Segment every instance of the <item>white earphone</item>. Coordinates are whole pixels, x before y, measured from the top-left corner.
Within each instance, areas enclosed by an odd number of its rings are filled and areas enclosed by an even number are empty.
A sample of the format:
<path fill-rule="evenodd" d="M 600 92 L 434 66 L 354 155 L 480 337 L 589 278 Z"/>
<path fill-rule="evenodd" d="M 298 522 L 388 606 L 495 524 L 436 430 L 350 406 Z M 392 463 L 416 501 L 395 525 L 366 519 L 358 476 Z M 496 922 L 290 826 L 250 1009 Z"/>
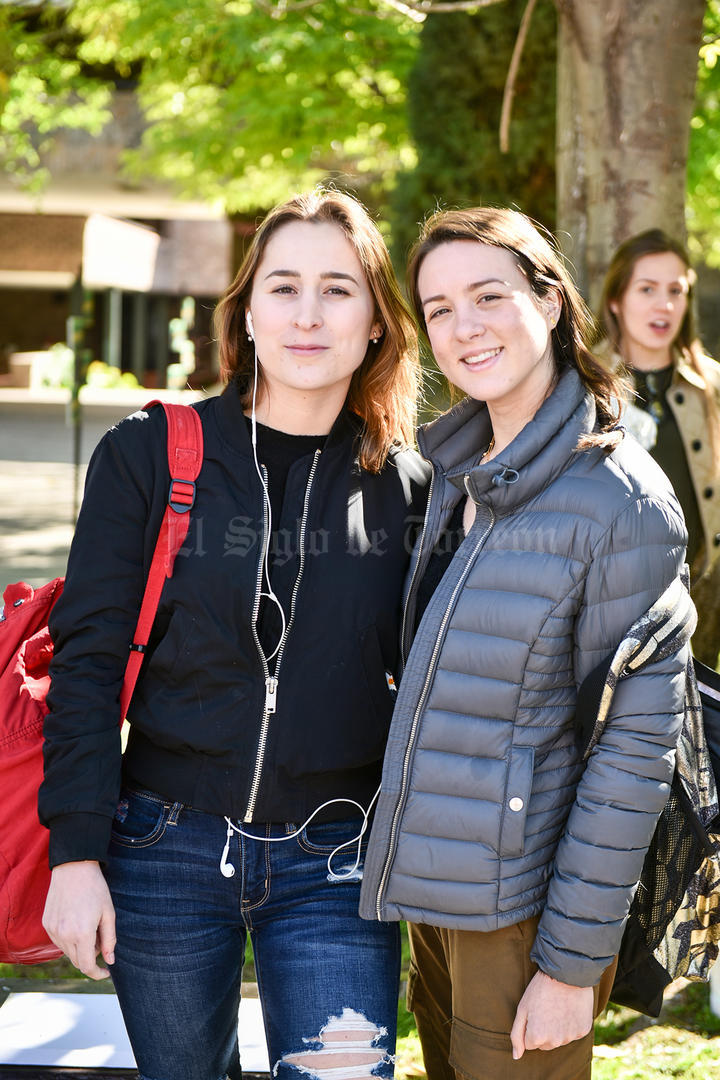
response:
<path fill-rule="evenodd" d="M 248 336 L 250 340 L 254 340 L 254 327 L 253 322 L 252 315 L 249 308 L 246 315 L 246 325 Z"/>
<path fill-rule="evenodd" d="M 357 834 L 349 840 L 337 846 L 330 854 L 327 860 L 329 880 L 340 881 L 352 878 L 358 870 L 362 852 L 362 839 L 369 826 L 369 818 L 372 808 L 379 796 L 381 790 L 379 786 L 366 809 L 354 800 L 349 798 L 339 798 L 328 800 L 316 808 L 306 820 L 292 833 L 276 837 L 262 837 L 244 831 L 240 825 L 225 817 L 227 826 L 226 839 L 220 862 L 220 871 L 223 877 L 232 878 L 236 872 L 234 865 L 229 861 L 229 850 L 233 835 L 237 834 L 246 838 L 269 843 L 285 842 L 299 836 L 321 810 L 330 805 L 341 803 L 350 804 L 358 809 L 362 817 L 362 823 Z M 357 851 L 354 863 L 349 867 L 337 872 L 332 870 L 332 861 L 341 850 L 356 844 Z"/>

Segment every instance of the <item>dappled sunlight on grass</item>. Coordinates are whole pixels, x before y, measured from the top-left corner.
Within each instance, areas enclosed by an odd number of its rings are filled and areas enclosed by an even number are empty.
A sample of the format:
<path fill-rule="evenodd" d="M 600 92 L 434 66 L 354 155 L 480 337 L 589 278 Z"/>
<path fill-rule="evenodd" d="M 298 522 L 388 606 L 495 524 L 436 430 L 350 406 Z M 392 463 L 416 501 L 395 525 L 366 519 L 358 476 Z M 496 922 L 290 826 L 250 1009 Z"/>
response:
<path fill-rule="evenodd" d="M 668 989 L 661 1016 L 654 1020 L 630 1010 L 611 1005 L 596 1025 L 593 1073 L 593 1080 L 662 1080 L 669 1077 L 681 1077 L 685 1080 L 720 1080 L 720 1019 L 709 1010 L 709 990 L 707 984 L 679 981 Z"/>
<path fill-rule="evenodd" d="M 596 1046 L 593 1064 L 593 1080 L 661 1080 L 668 1077 L 681 1077 L 685 1080 L 720 1080 L 719 1048 L 715 1043 L 694 1032 L 662 1024 L 657 1024 L 642 1029 L 620 1044 Z"/>
<path fill-rule="evenodd" d="M 398 1038 L 396 1057 L 395 1075 L 398 1080 L 411 1080 L 416 1077 L 425 1077 L 422 1054 L 419 1038 L 416 1032 Z"/>

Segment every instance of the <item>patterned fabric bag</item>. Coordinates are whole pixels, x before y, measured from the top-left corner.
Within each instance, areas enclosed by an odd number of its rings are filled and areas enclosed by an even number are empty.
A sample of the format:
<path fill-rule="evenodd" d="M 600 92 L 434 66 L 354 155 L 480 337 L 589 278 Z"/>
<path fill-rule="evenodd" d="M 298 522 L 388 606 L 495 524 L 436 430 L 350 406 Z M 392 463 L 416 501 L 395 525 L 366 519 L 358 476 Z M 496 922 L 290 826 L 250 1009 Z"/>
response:
<path fill-rule="evenodd" d="M 621 944 L 611 1000 L 655 1017 L 660 1013 L 664 988 L 676 977 L 706 980 L 720 944 L 720 823 L 714 752 L 720 748 L 720 678 L 691 657 L 687 665 L 684 716 L 676 753 L 676 765 L 669 800 L 658 821 L 644 864 Z M 586 760 L 603 732 L 614 691 L 621 679 L 677 650 L 695 630 L 695 612 L 685 583 L 675 582 L 652 608 L 634 624 L 615 653 L 600 664 L 579 688 L 577 714 L 578 738 Z"/>

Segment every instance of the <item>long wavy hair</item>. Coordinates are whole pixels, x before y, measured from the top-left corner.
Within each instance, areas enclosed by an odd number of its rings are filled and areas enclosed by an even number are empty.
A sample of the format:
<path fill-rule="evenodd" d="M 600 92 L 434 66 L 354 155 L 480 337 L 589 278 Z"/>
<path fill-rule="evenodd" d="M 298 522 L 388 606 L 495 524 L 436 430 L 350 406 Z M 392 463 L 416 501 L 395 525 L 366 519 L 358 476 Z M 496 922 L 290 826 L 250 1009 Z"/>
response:
<path fill-rule="evenodd" d="M 620 303 L 630 283 L 636 263 L 645 255 L 673 253 L 680 259 L 686 268 L 689 286 L 687 308 L 671 350 L 674 364 L 681 357 L 702 380 L 704 388 L 704 406 L 716 467 L 720 470 L 720 416 L 713 388 L 707 380 L 703 366 L 708 360 L 696 331 L 693 299 L 696 275 L 691 266 L 688 252 L 681 243 L 657 227 L 633 236 L 620 245 L 613 256 L 607 271 L 603 286 L 598 321 L 601 334 L 613 351 L 618 354 L 626 366 L 628 360 L 623 347 L 622 332 L 619 320 L 611 305 Z"/>
<path fill-rule="evenodd" d="M 482 244 L 501 248 L 509 252 L 526 278 L 535 297 L 540 301 L 552 290 L 557 290 L 562 300 L 561 314 L 551 337 L 557 372 L 573 367 L 596 402 L 597 429 L 580 440 L 579 447 L 598 445 L 609 451 L 623 438 L 617 428 L 620 406 L 626 392 L 624 381 L 594 357 L 589 347 L 593 324 L 592 317 L 566 269 L 554 239 L 522 213 L 505 208 L 477 207 L 468 209 L 439 211 L 427 219 L 411 252 L 407 272 L 410 301 L 424 337 L 428 337 L 418 286 L 419 271 L 425 256 L 442 244 L 457 240 L 472 240 Z"/>
<path fill-rule="evenodd" d="M 345 405 L 362 418 L 364 424 L 359 451 L 360 464 L 368 471 L 377 472 L 382 468 L 392 445 L 410 446 L 413 441 L 420 381 L 417 339 L 412 317 L 399 289 L 386 245 L 379 230 L 364 207 L 352 196 L 333 189 L 320 189 L 300 194 L 271 210 L 258 228 L 236 277 L 219 302 L 214 315 L 215 332 L 219 343 L 221 372 L 226 381 L 236 380 L 244 407 L 248 408 L 252 400 L 255 360 L 253 342 L 248 340 L 245 323 L 255 273 L 271 237 L 281 227 L 292 222 L 332 223 L 340 228 L 352 246 L 364 271 L 375 305 L 375 317 L 383 323 L 384 331 L 377 344 L 370 342 L 361 365 L 353 374 Z M 262 386 L 262 370 L 259 366 L 258 385 Z"/>

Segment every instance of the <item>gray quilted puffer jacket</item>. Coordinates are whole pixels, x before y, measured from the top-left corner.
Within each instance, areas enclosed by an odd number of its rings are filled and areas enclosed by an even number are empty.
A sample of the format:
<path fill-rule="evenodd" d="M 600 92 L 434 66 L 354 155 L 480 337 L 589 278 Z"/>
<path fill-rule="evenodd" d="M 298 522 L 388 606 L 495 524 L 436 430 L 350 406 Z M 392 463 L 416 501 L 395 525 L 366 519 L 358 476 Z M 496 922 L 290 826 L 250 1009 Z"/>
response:
<path fill-rule="evenodd" d="M 465 491 L 476 501 L 476 519 L 424 613 L 403 675 L 387 747 L 381 793 L 366 858 L 360 915 L 488 932 L 542 912 L 532 956 L 542 971 L 574 986 L 595 984 L 618 950 L 624 923 L 656 820 L 667 799 L 683 705 L 686 648 L 621 681 L 606 727 L 583 772 L 572 723 L 578 685 L 682 571 L 687 536 L 680 507 L 663 472 L 630 436 L 609 454 L 598 448 L 576 451 L 579 438 L 594 429 L 595 407 L 575 371 L 567 371 L 534 418 L 498 457 L 483 465 L 477 464 L 491 434 L 486 406 L 469 399 L 419 432 L 419 447 L 434 469 L 425 527 L 414 553 L 403 629 L 405 656 L 412 636 L 416 587 L 435 543 Z"/>

